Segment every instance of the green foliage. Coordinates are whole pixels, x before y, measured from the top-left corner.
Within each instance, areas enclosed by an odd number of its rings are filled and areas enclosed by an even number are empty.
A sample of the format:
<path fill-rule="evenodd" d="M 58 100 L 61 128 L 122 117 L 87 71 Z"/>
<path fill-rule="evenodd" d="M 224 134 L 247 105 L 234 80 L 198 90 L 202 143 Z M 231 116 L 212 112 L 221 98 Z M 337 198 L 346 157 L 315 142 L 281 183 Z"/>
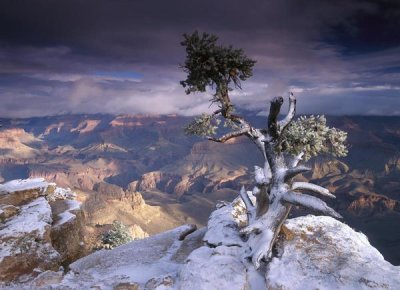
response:
<path fill-rule="evenodd" d="M 115 220 L 112 225 L 112 229 L 103 235 L 102 240 L 103 245 L 107 248 L 113 248 L 129 242 L 133 240 L 130 234 L 129 233 L 128 228 L 120 222 Z"/>
<path fill-rule="evenodd" d="M 220 120 L 216 119 L 213 118 L 213 116 L 205 113 L 203 113 L 200 117 L 196 118 L 184 128 L 185 134 L 189 135 L 210 136 L 215 134 L 219 124 L 220 124 Z"/>
<path fill-rule="evenodd" d="M 220 128 L 221 120 L 214 115 L 210 115 L 205 113 L 203 113 L 200 117 L 196 118 L 184 128 L 185 134 L 190 135 L 206 136 L 207 137 L 215 135 L 218 128 Z M 229 119 L 224 119 L 223 127 L 229 127 L 234 129 L 238 129 L 237 125 Z"/>
<path fill-rule="evenodd" d="M 245 56 L 242 49 L 235 49 L 231 46 L 225 47 L 217 44 L 218 37 L 205 33 L 201 35 L 196 31 L 189 35 L 184 33 L 184 41 L 180 44 L 185 47 L 187 55 L 183 69 L 187 74 L 187 79 L 180 82 L 185 89 L 187 94 L 194 92 L 205 92 L 207 87 L 215 87 L 215 97 L 217 102 L 221 98 L 221 94 L 225 94 L 230 89 L 229 85 L 233 83 L 235 87 L 240 87 L 240 81 L 244 81 L 248 78 L 252 76 L 252 71 L 255 61 Z"/>
<path fill-rule="evenodd" d="M 281 138 L 281 150 L 289 153 L 293 155 L 297 155 L 304 151 L 304 160 L 307 160 L 322 153 L 323 154 L 330 154 L 337 157 L 343 157 L 347 155 L 348 151 L 345 143 L 347 138 L 347 133 L 338 129 L 326 127 L 326 118 L 323 116 L 312 116 L 308 117 L 302 116 L 297 120 L 292 122 L 283 134 Z"/>

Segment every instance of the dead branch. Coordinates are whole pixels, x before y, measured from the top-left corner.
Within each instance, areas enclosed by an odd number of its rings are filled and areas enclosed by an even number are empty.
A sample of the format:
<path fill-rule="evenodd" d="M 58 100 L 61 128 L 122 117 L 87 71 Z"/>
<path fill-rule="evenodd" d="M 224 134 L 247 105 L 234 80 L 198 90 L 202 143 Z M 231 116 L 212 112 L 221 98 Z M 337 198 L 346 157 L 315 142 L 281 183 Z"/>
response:
<path fill-rule="evenodd" d="M 310 171 L 311 169 L 311 168 L 304 166 L 297 166 L 299 167 L 291 168 L 287 169 L 285 173 L 284 180 L 286 182 L 290 180 L 292 178 L 299 174 Z"/>
<path fill-rule="evenodd" d="M 240 129 L 241 130 L 231 132 L 224 135 L 219 138 L 209 137 L 207 137 L 207 139 L 215 142 L 223 143 L 233 138 L 245 135 L 247 132 L 248 134 L 249 129 L 247 126 L 246 128 Z"/>
<path fill-rule="evenodd" d="M 295 190 L 304 190 L 311 191 L 315 193 L 318 193 L 324 196 L 326 196 L 332 198 L 336 198 L 335 195 L 331 194 L 328 189 L 325 188 L 318 185 L 306 182 L 294 182 L 292 185 L 292 189 Z"/>
<path fill-rule="evenodd" d="M 286 192 L 283 197 L 283 201 L 287 202 L 293 205 L 303 206 L 303 207 L 317 211 L 322 213 L 327 214 L 336 218 L 342 218 L 342 216 L 333 209 L 328 206 L 325 202 L 318 198 L 309 195 L 292 192 Z"/>
<path fill-rule="evenodd" d="M 289 109 L 288 113 L 284 119 L 278 122 L 278 130 L 279 130 L 281 134 L 290 123 L 293 119 L 295 115 L 296 111 L 296 98 L 292 92 L 291 92 L 289 96 Z"/>
<path fill-rule="evenodd" d="M 280 97 L 275 97 L 271 102 L 269 115 L 268 118 L 268 129 L 269 133 L 272 137 L 277 138 L 279 137 L 279 132 L 277 118 L 280 112 L 281 107 L 284 101 L 283 97 L 279 96 Z"/>

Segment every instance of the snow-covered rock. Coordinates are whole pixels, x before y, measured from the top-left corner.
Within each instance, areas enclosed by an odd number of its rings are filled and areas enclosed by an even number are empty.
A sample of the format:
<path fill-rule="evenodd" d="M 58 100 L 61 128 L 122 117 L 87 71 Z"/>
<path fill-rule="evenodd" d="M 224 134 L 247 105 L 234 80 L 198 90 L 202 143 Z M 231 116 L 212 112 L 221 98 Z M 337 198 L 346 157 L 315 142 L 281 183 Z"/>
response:
<path fill-rule="evenodd" d="M 387 263 L 380 253 L 370 245 L 366 237 L 333 218 L 321 216 L 308 216 L 287 220 L 277 244 L 274 256 L 267 266 L 256 270 L 251 262 L 246 259 L 244 242 L 237 231 L 244 226 L 245 213 L 243 203 L 237 199 L 232 203 L 220 204 L 217 210 L 210 217 L 208 227 L 195 231 L 195 227 L 191 225 L 182 226 L 170 231 L 126 244 L 109 251 L 105 250 L 99 251 L 78 260 L 70 265 L 70 271 L 64 276 L 60 278 L 60 272 L 47 272 L 31 282 L 10 286 L 6 289 L 69 289 L 99 289 L 103 290 L 128 289 L 168 289 L 173 290 L 222 289 L 283 289 L 287 290 L 306 289 L 397 289 L 400 284 L 400 268 Z"/>
<path fill-rule="evenodd" d="M 42 178 L 15 180 L 0 185 L 0 282 L 6 282 L 14 280 L 28 279 L 37 274 L 33 272 L 58 269 L 60 264 L 83 256 L 76 253 L 78 249 L 82 248 L 79 244 L 82 236 L 81 232 L 82 228 L 77 217 L 81 215 L 80 204 L 75 200 L 71 200 L 77 196 L 69 189 L 58 188 L 54 183 L 48 183 Z"/>
<path fill-rule="evenodd" d="M 153 289 L 169 289 L 176 286 L 176 279 L 177 273 L 181 266 L 181 263 L 177 261 L 176 256 L 180 250 L 184 239 L 197 228 L 192 225 L 184 225 L 173 230 L 141 240 L 137 240 L 127 244 L 117 247 L 112 250 L 103 250 L 96 252 L 73 263 L 70 266 L 71 271 L 66 275 L 61 283 L 56 289 L 85 289 L 96 287 L 100 289 L 112 289 L 122 283 L 129 283 L 143 287 L 146 285 L 154 285 Z M 163 288 L 157 288 L 155 285 L 161 286 L 162 282 L 168 281 L 169 286 L 164 285 Z"/>
<path fill-rule="evenodd" d="M 220 289 L 239 290 L 248 289 L 247 270 L 244 263 L 240 259 L 241 255 L 241 251 L 240 247 L 234 246 L 229 247 L 225 246 L 220 246 L 213 248 L 203 246 L 193 251 L 189 256 L 186 263 L 182 267 L 179 273 L 179 281 L 180 289 L 202 290 L 203 289 L 216 290 Z"/>
<path fill-rule="evenodd" d="M 15 216 L 4 223 L 0 225 L 0 280 L 5 281 L 10 281 L 24 274 L 28 274 L 36 268 L 49 269 L 54 269 L 58 267 L 60 260 L 60 254 L 52 247 L 50 235 L 52 219 L 50 206 L 44 197 L 40 197 L 21 207 L 20 214 Z"/>
<path fill-rule="evenodd" d="M 217 205 L 218 208 L 213 212 L 211 214 L 208 223 L 207 227 L 207 231 L 204 237 L 204 241 L 208 244 L 215 247 L 220 245 L 233 246 L 242 246 L 243 242 L 239 234 L 239 227 L 244 225 L 246 216 L 244 206 L 240 199 L 235 199 L 235 201 L 230 204 L 221 204 Z"/>
<path fill-rule="evenodd" d="M 49 183 L 42 178 L 32 178 L 34 179 L 17 180 L 13 180 L 0 185 L 0 204 L 12 205 L 17 206 L 24 204 L 40 196 L 44 196 L 56 189 L 56 185 L 53 183 Z"/>
<path fill-rule="evenodd" d="M 63 264 L 67 263 L 68 264 L 83 256 L 86 250 L 83 242 L 85 217 L 78 201 L 67 199 L 57 199 L 50 203 L 52 209 L 53 221 L 51 232 L 52 240 L 52 244 L 62 256 Z"/>
<path fill-rule="evenodd" d="M 395 267 L 385 260 L 378 250 L 371 246 L 367 238 L 364 234 L 355 231 L 348 226 L 330 217 L 310 215 L 289 220 L 285 224 L 287 229 L 291 232 L 280 247 L 281 254 L 270 261 L 266 275 L 267 285 L 273 289 L 383 289 L 399 289 L 400 281 L 400 267 Z"/>
<path fill-rule="evenodd" d="M 21 191 L 34 189 L 39 191 L 42 192 L 46 191 L 46 190 L 49 185 L 49 183 L 43 178 L 33 178 L 29 179 L 23 179 L 25 180 L 19 179 L 10 181 L 3 184 L 0 184 L 0 192 L 3 193 L 8 193 L 17 192 Z M 52 186 L 55 183 L 51 183 Z"/>

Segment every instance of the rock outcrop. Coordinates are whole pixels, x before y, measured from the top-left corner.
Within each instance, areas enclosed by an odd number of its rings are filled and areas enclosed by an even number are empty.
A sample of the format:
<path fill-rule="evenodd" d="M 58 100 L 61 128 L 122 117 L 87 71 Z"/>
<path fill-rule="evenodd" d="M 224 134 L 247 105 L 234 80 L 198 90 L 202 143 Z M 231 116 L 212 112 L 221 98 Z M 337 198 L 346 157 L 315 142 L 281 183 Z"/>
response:
<path fill-rule="evenodd" d="M 400 282 L 400 267 L 395 267 L 385 260 L 378 250 L 371 246 L 367 238 L 364 234 L 355 231 L 348 226 L 330 217 L 309 215 L 304 217 L 289 220 L 285 225 L 289 233 L 283 241 L 279 248 L 280 253 L 269 263 L 266 275 L 266 284 L 273 289 L 383 289 L 396 289 Z"/>
<path fill-rule="evenodd" d="M 1 225 L 0 234 L 0 280 L 5 281 L 11 281 L 23 275 L 32 273 L 35 268 L 39 268 L 43 270 L 53 270 L 57 269 L 61 261 L 61 257 L 51 244 L 51 228 L 52 218 L 50 206 L 44 197 L 40 197 L 20 207 L 21 213 L 7 220 Z"/>
<path fill-rule="evenodd" d="M 132 209 L 141 208 L 145 203 L 145 202 L 141 194 L 132 188 L 125 191 L 120 187 L 116 185 L 103 182 L 101 182 L 94 185 L 93 190 L 98 193 L 100 198 L 106 201 L 112 201 L 117 200 L 127 202 L 131 205 Z"/>
<path fill-rule="evenodd" d="M 20 284 L 9 285 L 5 289 L 29 289 L 33 287 L 37 289 L 118 289 L 179 289 L 183 290 L 218 289 L 283 289 L 287 290 L 304 289 L 397 289 L 400 282 L 400 267 L 396 267 L 387 262 L 377 250 L 370 245 L 366 236 L 355 231 L 346 225 L 329 217 L 311 215 L 287 220 L 275 249 L 273 258 L 266 267 L 256 271 L 251 263 L 244 258 L 244 242 L 239 236 L 238 229 L 242 227 L 245 213 L 243 203 L 237 199 L 232 203 L 221 203 L 211 216 L 207 228 L 196 230 L 196 226 L 188 225 L 182 226 L 170 231 L 120 246 L 110 251 L 102 250 L 76 261 L 70 265 L 70 270 L 65 276 L 60 276 L 60 272 L 50 271 L 44 272 L 31 282 Z"/>
<path fill-rule="evenodd" d="M 59 188 L 55 184 L 46 182 L 42 177 L 37 179 L 16 180 L 0 185 L 0 281 L 6 282 L 24 279 L 34 276 L 45 270 L 57 270 L 61 264 L 67 264 L 83 255 L 81 240 L 83 235 L 82 224 L 84 218 L 80 209 L 80 203 L 74 200 L 75 194 L 68 189 Z"/>

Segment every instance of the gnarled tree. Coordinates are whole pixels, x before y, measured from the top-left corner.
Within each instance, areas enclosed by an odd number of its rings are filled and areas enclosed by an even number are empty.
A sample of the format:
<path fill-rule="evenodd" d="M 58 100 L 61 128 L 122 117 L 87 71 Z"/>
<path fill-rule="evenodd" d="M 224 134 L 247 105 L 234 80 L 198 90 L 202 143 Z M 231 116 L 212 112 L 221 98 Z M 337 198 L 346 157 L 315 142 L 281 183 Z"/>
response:
<path fill-rule="evenodd" d="M 252 193 L 256 198 L 255 204 L 243 187 L 240 193 L 247 210 L 248 224 L 241 232 L 247 240 L 247 255 L 252 261 L 256 268 L 260 267 L 261 263 L 270 259 L 273 245 L 279 232 L 293 205 L 303 207 L 339 218 L 339 214 L 319 198 L 303 193 L 309 192 L 331 198 L 335 198 L 327 189 L 307 182 L 293 182 L 294 176 L 312 170 L 301 163 L 318 154 L 331 154 L 338 157 L 347 155 L 346 143 L 346 133 L 337 129 L 327 127 L 325 116 L 301 117 L 294 121 L 296 110 L 296 98 L 292 92 L 289 96 L 289 110 L 283 118 L 279 118 L 282 105 L 284 101 L 283 97 L 276 97 L 271 101 L 269 113 L 265 128 L 255 128 L 241 116 L 234 113 L 234 106 L 229 95 L 230 90 L 241 89 L 241 82 L 252 76 L 252 71 L 255 61 L 245 56 L 243 50 L 217 45 L 217 36 L 195 32 L 190 35 L 185 35 L 182 44 L 186 49 L 187 56 L 182 68 L 187 74 L 187 79 L 181 82 L 187 93 L 204 92 L 209 88 L 214 92 L 211 102 L 217 103 L 219 108 L 211 114 L 204 113 L 201 117 L 197 118 L 185 128 L 186 133 L 205 136 L 210 140 L 223 143 L 233 138 L 245 136 L 255 144 L 261 153 L 263 160 L 264 168 L 255 167 L 255 178 L 256 184 Z M 231 132 L 219 137 L 214 136 L 223 121 L 232 128 Z"/>

